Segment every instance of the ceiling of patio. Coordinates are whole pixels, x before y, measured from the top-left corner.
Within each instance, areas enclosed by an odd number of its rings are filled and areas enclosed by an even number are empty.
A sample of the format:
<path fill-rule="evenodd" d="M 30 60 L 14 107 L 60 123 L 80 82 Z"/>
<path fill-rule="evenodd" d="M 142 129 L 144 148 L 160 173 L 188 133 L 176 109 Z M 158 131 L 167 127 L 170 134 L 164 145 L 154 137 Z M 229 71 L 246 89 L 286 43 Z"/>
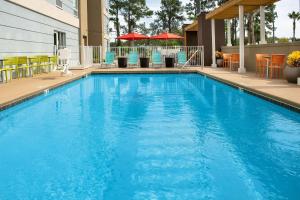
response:
<path fill-rule="evenodd" d="M 260 6 L 264 6 L 272 4 L 280 0 L 230 0 L 206 15 L 206 19 L 229 19 L 234 18 L 239 16 L 239 5 L 243 5 L 244 7 L 244 12 L 247 13 L 253 12 L 255 10 L 259 9 Z"/>

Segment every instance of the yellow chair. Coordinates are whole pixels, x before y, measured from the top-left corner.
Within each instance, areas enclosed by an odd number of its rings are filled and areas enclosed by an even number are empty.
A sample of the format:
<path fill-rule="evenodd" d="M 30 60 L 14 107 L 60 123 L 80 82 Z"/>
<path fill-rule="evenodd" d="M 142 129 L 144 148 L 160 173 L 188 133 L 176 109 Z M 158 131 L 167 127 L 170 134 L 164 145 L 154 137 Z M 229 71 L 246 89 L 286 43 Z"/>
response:
<path fill-rule="evenodd" d="M 30 76 L 30 71 L 31 67 L 28 63 L 28 59 L 27 56 L 21 56 L 19 57 L 18 58 L 18 65 L 16 70 L 18 71 L 18 75 L 20 78 L 20 74 L 22 74 L 23 77 L 25 74 L 25 78 L 27 75 L 27 71 Z M 20 73 L 21 71 L 22 73 Z"/>
<path fill-rule="evenodd" d="M 30 57 L 29 60 L 29 64 L 32 69 L 32 74 L 38 74 L 40 71 L 40 60 L 39 56 L 32 56 L 34 57 Z"/>
<path fill-rule="evenodd" d="M 41 68 L 42 72 L 48 72 L 46 71 L 47 67 L 49 69 L 50 64 L 49 61 L 49 57 L 45 55 L 41 55 L 43 56 L 39 56 L 40 66 L 40 70 Z"/>
<path fill-rule="evenodd" d="M 4 57 L 3 65 L 3 69 L 1 70 L 5 71 L 5 74 L 6 82 L 8 82 L 8 72 L 10 76 L 10 80 L 12 80 L 13 76 L 12 75 L 13 71 L 15 71 L 18 78 L 19 74 L 18 76 L 18 70 L 16 70 L 18 66 L 18 58 L 16 57 Z"/>
<path fill-rule="evenodd" d="M 51 71 L 56 67 L 58 63 L 58 59 L 57 56 L 51 56 L 50 59 L 50 64 L 49 62 L 50 70 Z"/>

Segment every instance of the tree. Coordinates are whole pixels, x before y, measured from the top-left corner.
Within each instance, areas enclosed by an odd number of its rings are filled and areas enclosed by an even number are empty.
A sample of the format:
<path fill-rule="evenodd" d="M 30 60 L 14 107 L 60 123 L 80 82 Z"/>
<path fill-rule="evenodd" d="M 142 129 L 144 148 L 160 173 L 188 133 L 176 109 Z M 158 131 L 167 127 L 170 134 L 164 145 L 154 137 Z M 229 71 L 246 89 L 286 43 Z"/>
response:
<path fill-rule="evenodd" d="M 127 28 L 126 28 L 129 33 L 133 32 L 136 27 L 137 29 L 138 23 L 138 21 L 144 17 L 148 17 L 152 15 L 153 13 L 147 6 L 145 0 L 122 0 L 124 1 L 122 10 L 121 11 L 124 17 L 124 19 L 127 25 Z"/>
<path fill-rule="evenodd" d="M 112 21 L 116 30 L 117 37 L 121 36 L 120 35 L 120 18 L 119 16 L 124 3 L 123 0 L 110 0 L 109 2 L 110 10 L 109 8 L 110 17 L 111 15 L 110 21 Z M 117 41 L 117 46 L 120 46 L 121 44 L 120 40 Z"/>
<path fill-rule="evenodd" d="M 156 19 L 152 22 L 151 22 L 149 26 L 150 26 L 150 35 L 157 35 L 162 32 L 163 32 L 162 26 L 163 26 L 161 22 L 159 21 L 161 20 Z"/>
<path fill-rule="evenodd" d="M 293 41 L 297 40 L 296 39 L 295 32 L 296 34 L 296 21 L 299 20 L 300 20 L 300 12 L 297 12 L 293 11 L 293 12 L 288 14 L 289 18 L 293 20 Z"/>
<path fill-rule="evenodd" d="M 160 10 L 156 12 L 157 18 L 158 16 L 158 21 L 161 23 L 162 27 L 164 30 L 168 30 L 168 32 L 173 32 L 177 30 L 178 30 L 182 23 L 185 19 L 183 12 L 184 10 L 182 6 L 182 2 L 179 0 L 161 0 L 161 5 Z"/>
<path fill-rule="evenodd" d="M 187 14 L 189 20 L 193 20 L 196 19 L 197 15 L 203 12 L 210 10 L 215 7 L 215 2 L 210 0 L 190 0 L 190 2 L 185 5 L 185 10 Z"/>
<path fill-rule="evenodd" d="M 270 30 L 272 31 L 272 40 L 274 44 L 275 42 L 275 32 L 277 28 L 275 26 L 275 21 L 277 17 L 278 19 L 278 15 L 276 11 L 276 6 L 274 3 L 273 5 L 267 6 L 265 10 L 266 22 L 266 27 Z"/>

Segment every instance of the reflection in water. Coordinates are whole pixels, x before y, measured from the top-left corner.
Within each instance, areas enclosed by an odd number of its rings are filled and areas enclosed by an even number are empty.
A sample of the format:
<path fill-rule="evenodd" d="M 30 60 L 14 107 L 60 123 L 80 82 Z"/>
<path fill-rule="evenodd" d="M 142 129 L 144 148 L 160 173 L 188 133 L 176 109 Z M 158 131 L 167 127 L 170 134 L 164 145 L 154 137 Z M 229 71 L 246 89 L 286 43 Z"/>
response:
<path fill-rule="evenodd" d="M 49 93 L 48 97 L 39 97 L 1 113 L 0 126 L 6 133 L 0 133 L 0 199 L 156 199 L 298 199 L 300 184 L 300 115 L 202 76 L 193 74 L 165 75 L 155 75 L 96 75 L 76 82 Z"/>

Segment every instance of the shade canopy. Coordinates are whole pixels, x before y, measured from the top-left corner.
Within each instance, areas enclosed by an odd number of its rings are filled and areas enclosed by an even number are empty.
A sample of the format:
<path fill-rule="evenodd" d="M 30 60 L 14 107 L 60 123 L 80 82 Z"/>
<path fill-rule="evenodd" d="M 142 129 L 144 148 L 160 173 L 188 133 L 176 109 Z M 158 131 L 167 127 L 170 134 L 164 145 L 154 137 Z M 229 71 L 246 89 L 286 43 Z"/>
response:
<path fill-rule="evenodd" d="M 116 38 L 118 39 L 132 41 L 136 40 L 140 40 L 149 39 L 149 38 L 148 36 L 137 33 L 131 33 L 123 35 L 122 35 Z"/>
<path fill-rule="evenodd" d="M 239 5 L 243 5 L 244 7 L 244 12 L 246 13 L 250 13 L 254 11 L 255 10 L 259 9 L 260 6 L 264 6 L 272 4 L 280 0 L 229 0 L 229 1 L 223 4 L 222 5 L 206 15 L 206 19 L 231 19 L 239 16 Z"/>
<path fill-rule="evenodd" d="M 176 40 L 180 39 L 184 39 L 183 37 L 175 34 L 165 32 L 158 35 L 154 36 L 152 36 L 151 39 L 156 40 L 172 40 L 176 39 Z"/>

